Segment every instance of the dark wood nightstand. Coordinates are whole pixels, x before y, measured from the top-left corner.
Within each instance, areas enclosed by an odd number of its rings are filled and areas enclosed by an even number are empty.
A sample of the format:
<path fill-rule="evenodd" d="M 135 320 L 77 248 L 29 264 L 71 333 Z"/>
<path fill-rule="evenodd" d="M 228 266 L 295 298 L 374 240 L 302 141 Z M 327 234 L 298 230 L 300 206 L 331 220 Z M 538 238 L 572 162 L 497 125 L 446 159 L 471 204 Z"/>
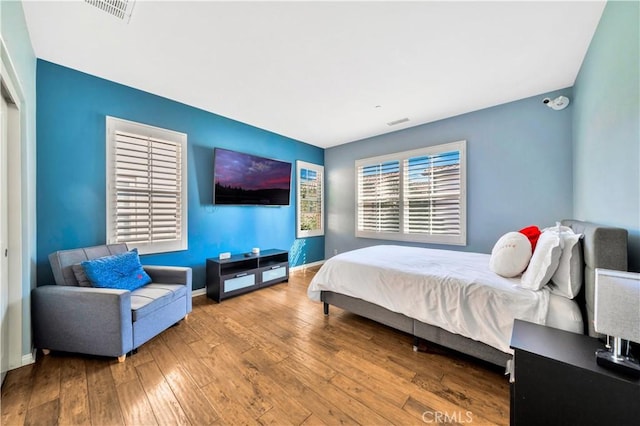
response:
<path fill-rule="evenodd" d="M 511 385 L 511 401 L 510 416 L 512 425 L 614 425 L 638 424 L 640 417 L 640 380 L 629 378 L 596 365 L 595 351 L 605 346 L 597 339 L 519 320 L 515 320 L 510 346 L 515 350 L 514 361 L 514 381 Z"/>

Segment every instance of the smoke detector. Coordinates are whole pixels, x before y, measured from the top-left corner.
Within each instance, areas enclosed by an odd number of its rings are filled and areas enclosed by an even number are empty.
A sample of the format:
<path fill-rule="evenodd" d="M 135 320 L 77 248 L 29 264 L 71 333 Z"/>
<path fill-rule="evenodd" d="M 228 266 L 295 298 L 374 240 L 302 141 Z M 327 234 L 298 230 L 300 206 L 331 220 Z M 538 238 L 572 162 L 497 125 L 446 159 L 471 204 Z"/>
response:
<path fill-rule="evenodd" d="M 128 23 L 131 17 L 131 16 L 135 2 L 135 0 L 83 0 L 87 3 L 95 7 Z"/>
<path fill-rule="evenodd" d="M 561 110 L 567 107 L 570 101 L 568 97 L 562 96 L 558 96 L 558 97 L 554 99 L 546 98 L 543 99 L 543 103 L 547 105 L 549 107 L 555 110 Z"/>

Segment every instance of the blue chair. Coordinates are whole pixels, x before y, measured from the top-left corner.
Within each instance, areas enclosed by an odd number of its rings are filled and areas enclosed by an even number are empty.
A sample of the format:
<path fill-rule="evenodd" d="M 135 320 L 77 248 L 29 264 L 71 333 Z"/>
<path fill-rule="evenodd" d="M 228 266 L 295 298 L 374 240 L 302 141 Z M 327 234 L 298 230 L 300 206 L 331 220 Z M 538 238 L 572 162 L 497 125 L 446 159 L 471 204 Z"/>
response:
<path fill-rule="evenodd" d="M 91 287 L 89 282 L 79 282 L 77 278 L 79 264 L 84 261 L 128 252 L 127 244 L 114 244 L 54 252 L 49 257 L 56 285 L 41 286 L 32 291 L 32 320 L 34 347 L 42 350 L 46 355 L 51 350 L 115 357 L 121 362 L 125 361 L 126 355 L 174 324 L 187 317 L 192 309 L 192 269 L 187 267 L 143 266 L 144 271 L 151 277 L 152 282 L 132 291 L 119 289 Z"/>

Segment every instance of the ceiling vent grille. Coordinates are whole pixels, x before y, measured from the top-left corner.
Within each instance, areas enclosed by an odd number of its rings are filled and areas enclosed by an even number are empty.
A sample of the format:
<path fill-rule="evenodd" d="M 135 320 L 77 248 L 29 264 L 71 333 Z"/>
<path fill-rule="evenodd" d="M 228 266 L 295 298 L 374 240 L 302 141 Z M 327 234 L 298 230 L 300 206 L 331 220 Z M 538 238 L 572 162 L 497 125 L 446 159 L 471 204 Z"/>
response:
<path fill-rule="evenodd" d="M 392 121 L 387 123 L 388 126 L 392 126 L 397 125 L 406 122 L 410 121 L 408 120 L 410 119 L 406 117 L 404 118 Z"/>
<path fill-rule="evenodd" d="M 132 13 L 135 0 L 84 0 L 86 3 L 98 8 L 99 9 L 124 21 L 129 22 Z"/>

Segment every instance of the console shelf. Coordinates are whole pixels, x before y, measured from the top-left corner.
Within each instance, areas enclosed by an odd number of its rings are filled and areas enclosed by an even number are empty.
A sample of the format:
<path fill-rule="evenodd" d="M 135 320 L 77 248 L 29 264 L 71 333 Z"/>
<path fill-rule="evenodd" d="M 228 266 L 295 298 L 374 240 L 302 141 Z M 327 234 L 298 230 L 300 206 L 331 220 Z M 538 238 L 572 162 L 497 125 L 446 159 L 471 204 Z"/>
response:
<path fill-rule="evenodd" d="M 288 280 L 289 272 L 288 252 L 283 250 L 270 249 L 263 251 L 259 254 L 237 254 L 228 259 L 221 260 L 216 258 L 210 258 L 206 260 L 206 291 L 208 297 L 218 302 L 230 297 L 239 295 Z"/>

